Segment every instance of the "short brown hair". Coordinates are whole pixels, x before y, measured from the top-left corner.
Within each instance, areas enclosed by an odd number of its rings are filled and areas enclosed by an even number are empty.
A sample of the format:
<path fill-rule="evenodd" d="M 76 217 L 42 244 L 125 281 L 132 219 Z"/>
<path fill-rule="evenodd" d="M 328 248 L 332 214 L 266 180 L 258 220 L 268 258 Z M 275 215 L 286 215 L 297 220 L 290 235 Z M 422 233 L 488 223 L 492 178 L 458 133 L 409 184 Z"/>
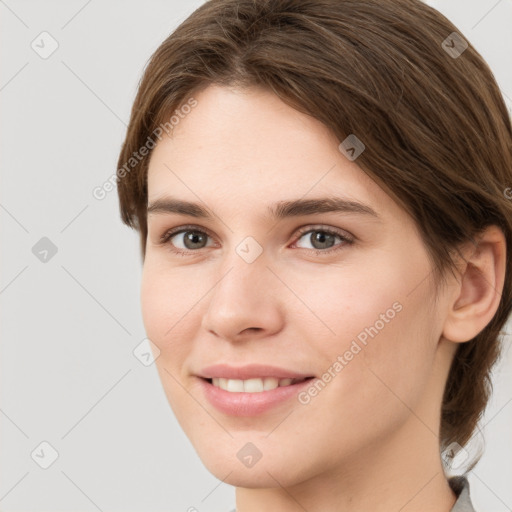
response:
<path fill-rule="evenodd" d="M 453 251 L 490 225 L 500 226 L 506 238 L 507 270 L 499 308 L 490 323 L 473 339 L 458 346 L 444 392 L 440 430 L 441 450 L 455 441 L 464 446 L 471 437 L 484 410 L 492 390 L 490 371 L 500 355 L 500 334 L 512 307 L 512 202 L 505 192 L 512 184 L 512 132 L 509 114 L 490 68 L 469 42 L 460 48 L 461 54 L 450 54 L 449 48 L 464 41 L 451 21 L 418 0 L 211 0 L 202 5 L 161 44 L 150 60 L 139 85 L 125 141 L 119 157 L 118 170 L 154 135 L 156 130 L 194 94 L 211 84 L 242 87 L 258 86 L 274 92 L 287 104 L 323 122 L 341 140 L 354 133 L 367 147 L 357 160 L 358 165 L 390 194 L 415 220 L 431 259 L 436 280 L 453 268 Z M 122 221 L 140 231 L 142 258 L 145 253 L 147 230 L 147 173 L 150 154 L 117 180 Z"/>

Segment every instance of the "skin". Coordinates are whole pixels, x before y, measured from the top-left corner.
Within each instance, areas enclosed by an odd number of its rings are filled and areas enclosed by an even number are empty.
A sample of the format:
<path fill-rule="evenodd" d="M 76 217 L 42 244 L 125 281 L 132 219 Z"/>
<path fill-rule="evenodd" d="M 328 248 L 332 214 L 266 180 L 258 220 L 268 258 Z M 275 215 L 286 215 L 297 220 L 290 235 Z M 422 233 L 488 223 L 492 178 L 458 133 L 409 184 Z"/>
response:
<path fill-rule="evenodd" d="M 435 291 L 428 254 L 413 220 L 357 166 L 338 150 L 339 141 L 320 122 L 289 107 L 270 92 L 252 88 L 241 90 L 210 86 L 195 96 L 199 104 L 153 150 L 148 173 L 148 204 L 168 196 L 205 205 L 217 215 L 212 221 L 173 213 L 153 213 L 148 216 L 148 238 L 142 278 L 141 301 L 145 330 L 159 352 L 156 363 L 167 398 L 178 420 L 206 467 L 218 478 L 236 487 L 236 509 L 241 512 L 268 510 L 293 511 L 355 511 L 449 512 L 456 499 L 443 473 L 439 450 L 440 404 L 450 365 L 459 342 L 468 341 L 484 328 L 497 309 L 505 271 L 505 244 L 502 232 L 492 226 L 483 235 L 477 251 L 473 245 L 464 248 L 460 279 L 450 278 L 434 303 Z M 319 377 L 348 349 L 359 333 L 373 324 L 398 300 L 402 308 L 306 406 L 293 399 L 257 417 L 233 417 L 217 411 L 203 396 L 196 373 L 209 364 L 225 362 L 237 367 L 250 363 L 272 364 Z M 351 213 L 317 213 L 275 221 L 265 216 L 267 206 L 282 200 L 323 197 L 331 194 L 371 205 L 380 218 Z M 207 231 L 202 248 L 186 248 L 182 232 L 163 245 L 160 240 L 167 230 L 189 224 Z M 352 235 L 354 242 L 350 245 L 334 237 L 329 254 L 311 239 L 314 229 L 331 228 Z M 250 235 L 264 251 L 250 264 L 235 251 L 238 244 Z M 235 455 L 249 441 L 263 454 L 255 465 L 247 468 Z M 184 257 L 171 252 L 174 248 L 189 251 Z"/>

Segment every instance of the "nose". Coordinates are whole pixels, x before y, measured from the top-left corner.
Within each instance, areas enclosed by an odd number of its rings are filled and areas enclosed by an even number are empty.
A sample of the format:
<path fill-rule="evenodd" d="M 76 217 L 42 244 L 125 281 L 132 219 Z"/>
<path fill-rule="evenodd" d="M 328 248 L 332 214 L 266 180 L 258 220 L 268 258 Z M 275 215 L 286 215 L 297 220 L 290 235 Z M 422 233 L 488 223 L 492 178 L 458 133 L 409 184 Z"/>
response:
<path fill-rule="evenodd" d="M 213 288 L 207 296 L 209 300 L 207 310 L 202 319 L 202 328 L 214 335 L 229 341 L 241 341 L 246 338 L 265 338 L 280 331 L 283 326 L 284 313 L 283 308 L 284 301 L 280 301 L 280 284 L 274 273 L 268 268 L 266 258 L 262 255 L 254 261 L 249 263 L 235 253 L 226 263 Z"/>

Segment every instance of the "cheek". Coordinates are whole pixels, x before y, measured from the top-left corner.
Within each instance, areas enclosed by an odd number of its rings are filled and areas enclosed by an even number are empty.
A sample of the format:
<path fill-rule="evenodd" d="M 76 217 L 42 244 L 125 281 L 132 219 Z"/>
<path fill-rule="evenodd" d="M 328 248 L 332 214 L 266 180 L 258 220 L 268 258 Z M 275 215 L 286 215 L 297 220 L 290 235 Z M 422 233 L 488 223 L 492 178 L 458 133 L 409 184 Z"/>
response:
<path fill-rule="evenodd" d="M 185 356 L 185 348 L 191 345 L 185 341 L 191 337 L 184 331 L 193 324 L 195 312 L 194 305 L 198 300 L 201 292 L 197 286 L 188 286 L 183 272 L 170 272 L 146 259 L 142 274 L 140 295 L 142 316 L 146 334 L 161 351 L 159 361 L 176 366 Z M 168 356 L 173 355 L 172 359 Z"/>
<path fill-rule="evenodd" d="M 183 272 L 170 272 L 161 266 L 153 264 L 147 256 L 142 274 L 140 299 L 143 321 L 147 336 L 158 348 L 160 352 L 155 362 L 168 402 L 182 428 L 187 431 L 187 418 L 192 417 L 197 413 L 194 403 L 183 391 L 183 387 L 188 387 L 189 383 L 184 362 L 192 349 L 193 332 L 187 331 L 192 324 L 196 324 L 201 320 L 194 318 L 195 311 L 192 305 L 199 300 L 195 296 L 199 291 L 193 287 L 184 288 Z M 189 289 L 190 298 L 182 292 Z"/>
<path fill-rule="evenodd" d="M 167 311 L 166 300 L 164 293 L 165 286 L 162 280 L 157 280 L 154 272 L 148 270 L 144 266 L 141 283 L 141 309 L 144 326 L 147 336 L 162 350 L 163 332 L 164 334 L 166 325 L 169 329 L 168 318 L 169 312 Z"/>
<path fill-rule="evenodd" d="M 390 253 L 381 259 L 375 258 L 361 264 L 357 271 L 335 274 L 322 298 L 324 320 L 336 334 L 331 343 L 318 343 L 317 350 L 322 353 L 326 370 L 330 368 L 336 376 L 327 387 L 326 399 L 334 404 L 343 404 L 343 418 L 358 418 L 368 430 L 368 435 L 376 429 L 389 428 L 403 420 L 419 402 L 427 384 L 435 355 L 436 341 L 432 325 L 436 323 L 427 309 L 433 294 L 429 279 L 423 279 L 429 275 L 429 262 L 419 247 L 417 254 L 402 256 Z M 350 431 L 350 424 L 345 424 L 346 431 Z"/>
<path fill-rule="evenodd" d="M 142 273 L 140 294 L 142 315 L 146 329 L 152 333 L 160 342 L 171 337 L 171 333 L 178 327 L 178 322 L 184 315 L 187 310 L 191 311 L 194 304 L 202 294 L 198 283 L 187 269 L 171 269 L 160 256 L 149 253 L 146 257 Z"/>

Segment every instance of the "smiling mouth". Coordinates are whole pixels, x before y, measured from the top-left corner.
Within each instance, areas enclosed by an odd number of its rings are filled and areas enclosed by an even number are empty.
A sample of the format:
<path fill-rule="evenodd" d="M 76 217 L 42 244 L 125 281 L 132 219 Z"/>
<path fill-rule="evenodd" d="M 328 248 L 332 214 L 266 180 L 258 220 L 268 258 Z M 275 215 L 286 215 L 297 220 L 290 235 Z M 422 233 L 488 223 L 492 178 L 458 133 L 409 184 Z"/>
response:
<path fill-rule="evenodd" d="M 231 379 L 214 377 L 212 378 L 202 378 L 206 381 L 216 387 L 232 393 L 259 393 L 276 389 L 279 387 L 289 387 L 314 378 L 312 375 L 311 377 L 293 378 L 288 378 L 280 379 L 273 377 L 253 378 L 244 380 L 238 379 Z"/>

